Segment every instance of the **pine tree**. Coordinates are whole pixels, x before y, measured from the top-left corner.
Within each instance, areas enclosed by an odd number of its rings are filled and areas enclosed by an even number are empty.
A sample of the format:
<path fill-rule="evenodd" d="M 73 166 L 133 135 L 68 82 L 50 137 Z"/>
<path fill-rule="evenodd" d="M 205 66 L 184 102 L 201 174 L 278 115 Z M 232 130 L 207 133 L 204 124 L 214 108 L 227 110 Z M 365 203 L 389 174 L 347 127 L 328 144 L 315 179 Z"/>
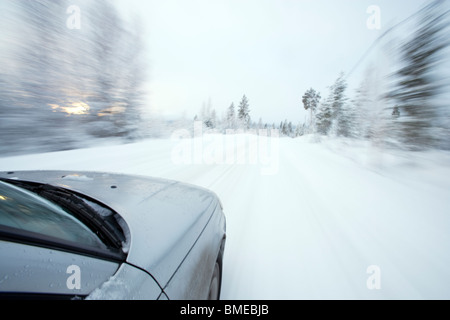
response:
<path fill-rule="evenodd" d="M 346 102 L 347 100 L 345 93 L 347 85 L 342 72 L 331 88 L 332 102 L 331 106 L 333 114 L 333 119 L 336 125 L 336 134 L 339 136 L 349 136 L 350 128 L 350 118 L 351 116 L 347 108 Z"/>
<path fill-rule="evenodd" d="M 386 96 L 393 101 L 396 108 L 398 117 L 396 123 L 400 128 L 400 140 L 406 147 L 414 150 L 436 145 L 437 141 L 432 132 L 439 119 L 439 111 L 433 100 L 438 94 L 441 87 L 434 76 L 443 57 L 442 52 L 449 46 L 448 35 L 448 11 L 443 7 L 445 1 L 436 0 L 422 10 L 419 24 L 410 41 L 401 45 L 400 50 L 403 66 L 392 76 L 397 80 L 394 89 Z"/>
<path fill-rule="evenodd" d="M 213 109 L 212 108 L 210 116 L 210 120 L 211 126 L 209 126 L 213 129 L 215 129 L 217 125 L 217 116 L 216 111 L 217 110 Z"/>
<path fill-rule="evenodd" d="M 311 88 L 312 89 L 307 90 L 304 95 L 303 94 L 302 100 L 304 107 L 305 110 L 309 110 L 314 111 L 316 110 L 319 104 L 321 98 L 320 93 L 316 92 L 315 90 Z"/>
<path fill-rule="evenodd" d="M 303 123 L 299 123 L 296 128 L 295 132 L 295 136 L 297 137 L 302 136 L 305 134 L 305 124 Z"/>
<path fill-rule="evenodd" d="M 228 128 L 231 129 L 235 129 L 236 125 L 236 117 L 234 103 L 233 104 L 232 102 L 227 111 L 226 119 Z"/>
<path fill-rule="evenodd" d="M 391 141 L 395 134 L 395 129 L 392 123 L 392 117 L 390 117 L 390 111 L 386 112 L 387 103 L 385 98 L 386 90 L 386 78 L 384 73 L 375 66 L 372 65 L 366 68 L 363 78 L 350 103 L 352 114 L 352 123 L 351 132 L 352 136 L 362 139 L 366 139 L 378 145 L 383 142 L 386 142 L 385 136 L 388 132 Z"/>
<path fill-rule="evenodd" d="M 251 122 L 249 104 L 249 102 L 246 96 L 247 95 L 244 95 L 238 107 L 238 117 L 240 124 L 240 126 L 246 129 L 249 129 Z"/>
<path fill-rule="evenodd" d="M 331 129 L 334 127 L 335 134 L 347 136 L 349 128 L 348 127 L 348 114 L 345 113 L 345 104 L 347 99 L 345 96 L 345 92 L 347 85 L 342 72 L 336 81 L 330 88 L 330 92 L 325 102 L 321 104 L 316 115 L 316 122 L 317 120 L 316 128 L 317 132 L 324 135 L 331 133 Z"/>
<path fill-rule="evenodd" d="M 206 127 L 210 129 L 214 129 L 216 127 L 217 121 L 217 117 L 215 109 L 214 108 L 213 110 L 211 98 L 210 100 L 209 98 L 207 103 L 203 102 L 201 110 L 201 116 L 203 123 Z"/>
<path fill-rule="evenodd" d="M 315 114 L 320 102 L 321 97 L 320 94 L 313 89 L 312 88 L 308 90 L 307 90 L 303 96 L 302 98 L 302 102 L 305 110 L 309 110 L 310 112 L 310 119 L 309 126 L 311 131 L 313 131 L 314 126 Z"/>
<path fill-rule="evenodd" d="M 289 122 L 287 126 L 287 130 L 288 136 L 292 137 L 293 135 L 293 130 L 294 132 L 292 122 Z"/>
<path fill-rule="evenodd" d="M 330 131 L 332 124 L 333 117 L 332 106 L 331 108 L 332 102 L 329 96 L 326 101 L 322 102 L 319 107 L 316 116 L 316 129 L 317 133 L 324 135 L 328 135 Z"/>

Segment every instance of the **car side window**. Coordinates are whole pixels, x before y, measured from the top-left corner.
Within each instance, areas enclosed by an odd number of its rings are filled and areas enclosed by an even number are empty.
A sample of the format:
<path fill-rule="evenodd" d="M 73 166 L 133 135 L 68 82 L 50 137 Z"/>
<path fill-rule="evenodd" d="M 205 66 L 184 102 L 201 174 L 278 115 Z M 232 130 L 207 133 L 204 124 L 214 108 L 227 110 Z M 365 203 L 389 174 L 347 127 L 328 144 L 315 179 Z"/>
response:
<path fill-rule="evenodd" d="M 102 249 L 106 248 L 105 244 L 97 237 L 97 235 L 62 208 L 47 200 L 26 190 L 0 181 L 0 226 L 12 228 L 35 233 L 88 246 Z"/>

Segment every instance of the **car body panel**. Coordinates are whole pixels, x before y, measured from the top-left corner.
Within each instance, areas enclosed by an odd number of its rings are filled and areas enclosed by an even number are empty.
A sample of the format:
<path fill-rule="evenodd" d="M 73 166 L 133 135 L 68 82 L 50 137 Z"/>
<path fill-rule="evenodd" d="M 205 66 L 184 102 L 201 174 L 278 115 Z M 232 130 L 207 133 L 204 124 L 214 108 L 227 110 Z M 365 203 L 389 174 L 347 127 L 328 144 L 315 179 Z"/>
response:
<path fill-rule="evenodd" d="M 86 300 L 157 300 L 163 298 L 162 290 L 152 277 L 149 276 L 146 272 L 127 263 L 123 263 L 115 275 L 110 278 L 100 286 L 89 294 Z"/>
<path fill-rule="evenodd" d="M 217 225 L 212 229 L 217 229 L 214 235 L 209 232 L 202 234 L 205 228 L 213 215 L 219 209 L 222 217 L 220 202 L 215 194 L 202 188 L 168 180 L 129 175 L 93 172 L 47 171 L 26 171 L 22 172 L 0 172 L 0 178 L 12 179 L 49 184 L 62 187 L 88 196 L 108 206 L 120 215 L 130 230 L 125 230 L 129 237 L 127 262 L 144 270 L 153 276 L 160 288 L 176 286 L 175 279 L 169 286 L 169 281 L 173 278 L 193 276 L 186 273 L 189 268 L 180 266 L 190 252 L 197 255 L 192 257 L 196 262 L 189 262 L 192 266 L 201 261 L 202 253 L 192 249 L 194 245 L 202 235 L 202 242 L 214 249 L 211 256 L 218 254 L 220 246 L 213 247 L 225 237 L 224 221 L 219 222 L 214 219 L 215 223 L 222 223 L 223 226 Z M 211 272 L 214 265 L 210 265 L 210 270 L 205 270 L 206 274 L 202 273 L 205 277 Z M 179 269 L 184 273 L 173 277 Z M 182 298 L 180 294 L 172 295 Z M 167 297 L 172 298 L 169 293 Z M 209 262 L 209 257 L 205 263 Z"/>
<path fill-rule="evenodd" d="M 119 263 L 112 262 L 94 258 L 83 255 L 52 249 L 5 241 L 0 241 L 1 262 L 0 279 L 0 292 L 14 293 L 41 294 L 54 294 L 72 296 L 86 296 L 116 273 L 120 265 Z"/>
<path fill-rule="evenodd" d="M 180 267 L 170 282 L 164 290 L 167 295 L 172 299 L 177 300 L 188 300 L 207 299 L 208 291 L 204 289 L 209 288 L 214 269 L 215 263 L 219 257 L 221 247 L 224 240 L 223 235 L 225 231 L 218 228 L 205 228 L 196 244 L 189 254 L 189 258 Z M 210 225 L 225 226 L 223 215 L 219 214 L 221 207 L 216 207 L 216 213 L 211 216 Z M 211 250 L 211 248 L 217 248 L 217 250 Z M 184 281 L 189 278 L 191 281 Z"/>

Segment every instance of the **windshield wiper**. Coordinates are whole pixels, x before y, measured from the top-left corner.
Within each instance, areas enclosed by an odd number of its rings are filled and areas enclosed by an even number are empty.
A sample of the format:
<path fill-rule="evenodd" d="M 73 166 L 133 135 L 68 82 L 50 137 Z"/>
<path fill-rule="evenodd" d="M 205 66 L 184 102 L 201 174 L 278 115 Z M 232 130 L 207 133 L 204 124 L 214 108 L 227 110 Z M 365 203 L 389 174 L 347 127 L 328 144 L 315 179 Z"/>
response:
<path fill-rule="evenodd" d="M 107 246 L 117 249 L 122 249 L 122 242 L 126 240 L 122 233 L 118 232 L 114 217 L 110 216 L 101 216 L 80 197 L 66 190 L 48 185 L 42 185 L 42 189 L 39 195 L 61 206 L 69 211 L 83 223 L 89 227 L 92 231 L 96 233 Z"/>
<path fill-rule="evenodd" d="M 121 251 L 125 237 L 115 217 L 116 213 L 108 208 L 106 208 L 94 200 L 63 188 L 50 185 L 5 179 L 0 179 L 6 182 L 28 190 L 62 207 L 88 227 L 92 231 L 102 240 L 105 245 L 111 249 L 116 249 Z M 100 214 L 96 211 L 95 206 L 111 211 L 111 215 Z M 89 206 L 89 203 L 94 204 Z"/>

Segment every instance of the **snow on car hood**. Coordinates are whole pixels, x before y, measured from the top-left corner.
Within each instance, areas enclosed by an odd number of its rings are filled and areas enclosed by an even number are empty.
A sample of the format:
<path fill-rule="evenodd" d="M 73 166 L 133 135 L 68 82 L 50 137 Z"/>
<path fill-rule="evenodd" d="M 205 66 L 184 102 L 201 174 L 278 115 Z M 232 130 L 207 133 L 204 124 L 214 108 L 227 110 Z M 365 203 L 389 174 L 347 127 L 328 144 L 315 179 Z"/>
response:
<path fill-rule="evenodd" d="M 128 242 L 126 250 L 128 251 L 127 262 L 144 269 L 151 273 L 162 287 L 167 283 L 201 233 L 219 202 L 215 194 L 205 189 L 173 181 L 140 176 L 119 174 L 91 172 L 35 171 L 26 171 L 10 173 L 0 173 L 0 177 L 55 185 L 84 194 L 101 202 L 117 212 L 125 221 L 129 229 Z"/>

